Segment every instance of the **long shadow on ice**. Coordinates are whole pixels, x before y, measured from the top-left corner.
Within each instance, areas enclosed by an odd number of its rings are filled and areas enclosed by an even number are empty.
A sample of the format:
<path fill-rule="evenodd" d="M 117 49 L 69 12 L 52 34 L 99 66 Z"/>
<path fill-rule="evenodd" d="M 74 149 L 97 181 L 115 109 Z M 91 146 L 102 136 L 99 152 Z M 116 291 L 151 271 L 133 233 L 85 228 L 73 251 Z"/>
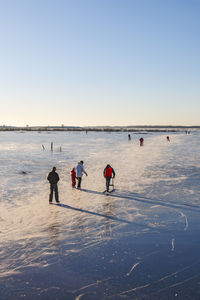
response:
<path fill-rule="evenodd" d="M 69 209 L 85 213 L 93 215 L 102 217 L 116 221 L 128 224 L 133 224 L 138 226 L 147 228 L 151 228 L 150 226 L 138 224 L 137 223 L 122 219 L 116 217 L 110 216 L 103 214 L 102 214 L 95 212 L 89 211 L 87 210 L 74 207 L 64 204 L 58 203 L 60 204 L 52 203 L 50 204 L 53 205 L 54 205 L 68 209 Z"/>
<path fill-rule="evenodd" d="M 159 205 L 164 207 L 168 207 L 181 209 L 185 209 L 193 211 L 198 211 L 195 209 L 200 209 L 200 206 L 196 205 L 189 204 L 184 202 L 178 202 L 169 203 L 171 202 L 166 202 L 166 200 L 153 199 L 142 196 L 139 196 L 138 194 L 126 191 L 124 196 L 123 191 L 121 194 L 117 193 L 109 194 L 109 197 L 125 199 L 131 200 L 148 204 Z M 94 190 L 82 189 L 83 192 L 91 193 L 93 194 L 105 196 L 106 195 L 101 192 L 95 191 Z M 127 196 L 127 194 L 129 195 L 131 196 Z"/>

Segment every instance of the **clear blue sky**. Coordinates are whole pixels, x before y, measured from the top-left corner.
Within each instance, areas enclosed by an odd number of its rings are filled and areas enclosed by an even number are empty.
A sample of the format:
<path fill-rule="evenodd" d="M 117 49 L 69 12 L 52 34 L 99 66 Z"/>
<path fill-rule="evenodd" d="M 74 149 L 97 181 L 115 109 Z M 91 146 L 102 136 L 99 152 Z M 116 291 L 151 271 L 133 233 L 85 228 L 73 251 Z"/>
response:
<path fill-rule="evenodd" d="M 69 0 L 0 0 L 0 99 L 1 103 L 0 116 L 0 125 L 76 125 L 80 126 L 89 125 L 200 125 L 200 0 L 194 0 Z"/>

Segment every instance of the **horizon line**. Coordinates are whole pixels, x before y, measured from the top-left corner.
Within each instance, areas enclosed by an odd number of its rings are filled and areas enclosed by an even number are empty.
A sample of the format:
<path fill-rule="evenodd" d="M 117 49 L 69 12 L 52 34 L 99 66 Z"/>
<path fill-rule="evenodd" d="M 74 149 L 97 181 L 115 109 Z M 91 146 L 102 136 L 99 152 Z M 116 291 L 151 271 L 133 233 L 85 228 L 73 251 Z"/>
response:
<path fill-rule="evenodd" d="M 81 126 L 75 125 L 26 125 L 22 126 L 18 125 L 15 126 L 11 125 L 0 125 L 0 128 L 42 128 L 84 128 L 84 129 L 87 128 L 200 128 L 200 125 L 85 125 Z"/>

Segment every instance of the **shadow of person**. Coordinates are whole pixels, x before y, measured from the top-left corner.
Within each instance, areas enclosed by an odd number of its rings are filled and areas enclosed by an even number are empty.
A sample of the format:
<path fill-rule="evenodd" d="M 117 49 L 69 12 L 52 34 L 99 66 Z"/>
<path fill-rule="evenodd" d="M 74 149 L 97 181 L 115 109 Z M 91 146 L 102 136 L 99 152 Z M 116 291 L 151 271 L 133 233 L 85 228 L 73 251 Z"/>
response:
<path fill-rule="evenodd" d="M 69 205 L 58 203 L 60 204 L 53 203 L 50 205 L 55 205 L 59 207 L 60 207 L 77 211 L 84 213 L 85 213 L 96 216 L 102 217 L 113 220 L 119 222 L 127 224 L 133 224 L 137 226 L 148 228 L 152 228 L 150 226 L 136 223 L 137 222 L 134 222 L 119 218 L 114 216 L 108 215 L 103 214 L 91 211 L 79 208 L 73 207 Z"/>
<path fill-rule="evenodd" d="M 200 209 L 200 206 L 186 203 L 184 202 L 169 202 L 158 199 L 154 199 L 150 198 L 128 191 L 121 191 L 121 193 L 116 192 L 116 190 L 115 189 L 113 194 L 109 194 L 109 197 L 119 198 L 125 200 L 125 199 L 130 200 L 137 201 L 137 202 L 149 204 L 154 205 L 161 205 L 159 206 L 174 208 L 191 210 L 192 211 L 196 211 L 196 209 Z M 92 194 L 101 195 L 105 196 L 105 194 L 101 192 L 95 191 L 94 190 L 82 189 L 83 192 L 91 193 Z"/>

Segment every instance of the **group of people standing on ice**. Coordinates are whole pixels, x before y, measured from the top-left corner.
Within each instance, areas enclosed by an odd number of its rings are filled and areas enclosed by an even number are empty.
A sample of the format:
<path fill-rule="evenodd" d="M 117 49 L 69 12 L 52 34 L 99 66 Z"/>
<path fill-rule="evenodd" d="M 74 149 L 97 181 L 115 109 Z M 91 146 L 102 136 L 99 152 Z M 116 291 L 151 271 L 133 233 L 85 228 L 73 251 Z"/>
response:
<path fill-rule="evenodd" d="M 142 137 L 138 140 L 140 141 L 140 146 L 143 146 L 144 139 Z M 131 138 L 131 135 L 129 133 L 128 135 L 128 139 L 130 142 Z"/>
<path fill-rule="evenodd" d="M 50 184 L 50 188 L 49 203 L 52 203 L 53 197 L 53 193 L 55 193 L 55 199 L 57 203 L 59 203 L 58 188 L 57 184 L 59 180 L 60 179 L 58 174 L 56 171 L 56 167 L 53 167 L 52 171 L 48 174 L 47 179 L 48 180 Z M 76 183 L 77 185 L 77 189 L 81 189 L 81 183 L 83 174 L 85 174 L 87 177 L 88 175 L 83 166 L 84 162 L 81 160 L 76 167 L 74 167 L 71 171 L 72 188 L 76 188 Z M 103 172 L 103 176 L 105 177 L 106 181 L 106 192 L 109 193 L 109 189 L 111 178 L 115 178 L 115 172 L 113 168 L 108 164 L 105 168 Z M 77 183 L 76 181 L 77 179 Z"/>
<path fill-rule="evenodd" d="M 141 146 L 143 146 L 144 140 L 142 137 L 139 139 L 140 145 Z M 129 133 L 128 135 L 128 139 L 130 142 L 131 138 L 131 136 Z M 166 137 L 167 141 L 171 141 L 170 140 L 169 136 Z"/>
<path fill-rule="evenodd" d="M 53 167 L 52 171 L 48 174 L 47 180 L 48 180 L 50 184 L 50 188 L 49 203 L 52 203 L 53 195 L 53 191 L 55 194 L 55 199 L 58 204 L 59 202 L 58 192 L 58 188 L 57 184 L 59 180 L 59 176 L 57 172 L 56 171 L 56 167 Z M 84 162 L 81 160 L 76 167 L 75 167 L 71 170 L 71 174 L 72 186 L 74 188 L 81 189 L 81 183 L 83 174 L 88 175 L 83 166 Z M 108 164 L 105 168 L 103 172 L 103 176 L 105 177 L 106 181 L 106 192 L 109 193 L 109 189 L 111 178 L 115 178 L 115 172 L 113 168 Z M 140 146 L 143 146 L 144 140 L 142 137 L 138 140 L 140 141 Z M 166 137 L 167 141 L 171 141 L 170 140 L 169 136 Z M 128 139 L 131 140 L 131 137 L 129 133 L 128 135 Z M 76 186 L 77 183 L 77 188 Z"/>
<path fill-rule="evenodd" d="M 85 163 L 81 160 L 78 164 L 76 168 L 74 167 L 71 172 L 72 186 L 72 187 L 76 187 L 76 178 L 78 182 L 77 188 L 80 189 L 81 187 L 82 176 L 84 173 L 87 177 L 88 175 L 86 171 L 85 170 L 83 164 Z"/>

